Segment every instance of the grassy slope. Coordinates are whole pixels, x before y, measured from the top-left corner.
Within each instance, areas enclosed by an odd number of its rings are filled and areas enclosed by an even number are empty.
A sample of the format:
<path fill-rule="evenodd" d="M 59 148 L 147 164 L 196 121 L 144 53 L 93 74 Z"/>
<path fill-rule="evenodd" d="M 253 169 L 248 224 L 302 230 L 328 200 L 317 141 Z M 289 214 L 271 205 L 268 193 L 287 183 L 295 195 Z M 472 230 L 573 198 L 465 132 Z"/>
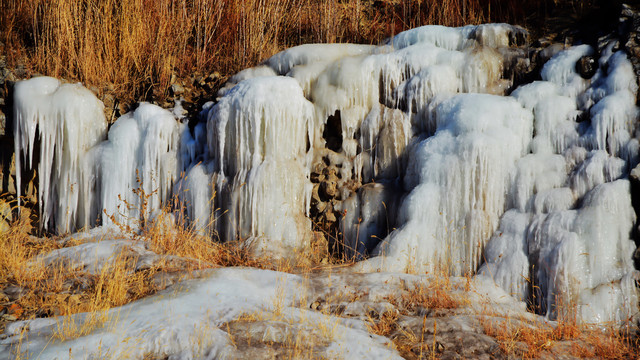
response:
<path fill-rule="evenodd" d="M 376 43 L 389 36 L 412 27 L 428 24 L 456 26 L 486 22 L 507 22 L 521 24 L 532 21 L 531 14 L 544 14 L 555 1 L 541 0 L 523 2 L 514 0 L 276 0 L 4 0 L 0 2 L 0 38 L 10 65 L 25 64 L 28 73 L 38 73 L 77 81 L 117 95 L 122 101 L 133 101 L 153 97 L 157 100 L 165 96 L 172 74 L 183 77 L 196 72 L 206 74 L 217 71 L 226 77 L 242 69 L 256 64 L 286 47 L 313 42 L 343 42 Z"/>

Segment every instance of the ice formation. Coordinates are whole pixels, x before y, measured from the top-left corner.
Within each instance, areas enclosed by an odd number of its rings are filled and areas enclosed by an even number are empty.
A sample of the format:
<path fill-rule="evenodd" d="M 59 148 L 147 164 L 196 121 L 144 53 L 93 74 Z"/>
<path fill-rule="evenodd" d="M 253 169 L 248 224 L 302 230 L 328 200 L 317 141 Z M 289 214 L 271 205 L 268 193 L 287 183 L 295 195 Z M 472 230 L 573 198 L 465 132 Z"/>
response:
<path fill-rule="evenodd" d="M 123 225 L 135 226 L 149 217 L 153 210 L 161 208 L 163 204 L 167 204 L 171 197 L 173 184 L 178 174 L 177 152 L 179 148 L 181 128 L 187 126 L 177 123 L 172 113 L 152 104 L 142 103 L 136 110 L 120 117 L 109 130 L 107 140 L 89 150 L 87 165 L 95 177 L 95 196 L 93 203 L 96 209 L 91 213 L 102 218 L 102 224 L 107 224 L 113 221 Z M 143 190 L 140 192 L 133 192 L 137 189 Z"/>
<path fill-rule="evenodd" d="M 21 83 L 16 91 L 16 150 L 31 159 L 36 123 L 43 134 L 40 170 L 51 181 L 40 184 L 44 219 L 62 232 L 88 224 L 105 210 L 120 222 L 141 216 L 134 211 L 119 219 L 117 194 L 135 206 L 136 169 L 147 193 L 159 191 L 149 207 L 158 209 L 173 193 L 180 201 L 181 214 L 197 231 L 226 240 L 241 238 L 280 255 L 292 248 L 304 248 L 312 233 L 309 208 L 314 194 L 311 174 L 333 165 L 338 181 L 324 207 L 339 215 L 346 252 L 359 258 L 374 256 L 358 265 L 360 270 L 421 271 L 444 270 L 453 275 L 474 274 L 489 277 L 509 292 L 551 318 L 567 316 L 567 309 L 574 308 L 585 322 L 618 321 L 637 311 L 632 256 L 635 246 L 629 235 L 635 221 L 627 176 L 638 161 L 639 144 L 635 136 L 638 111 L 634 100 L 638 89 L 631 64 L 624 53 L 608 46 L 598 59 L 599 69 L 590 80 L 579 76 L 575 64 L 581 57 L 597 55 L 589 45 L 553 47 L 540 79 L 511 91 L 513 84 L 506 74 L 508 54 L 523 35 L 522 29 L 503 24 L 456 27 L 427 26 L 403 32 L 380 46 L 332 44 L 299 46 L 279 53 L 259 66 L 237 73 L 219 93 L 218 103 L 206 105 L 201 114 L 203 119 L 192 131 L 177 122 L 171 113 L 147 104 L 118 120 L 103 143 L 105 128 L 98 101 L 79 87 L 42 79 Z M 84 100 L 38 108 L 35 95 L 52 99 L 57 88 L 76 90 Z M 53 125 L 54 114 L 91 105 L 72 114 L 91 113 L 96 117 L 64 116 L 70 134 Z M 65 193 L 76 181 L 84 190 L 76 198 Z M 78 137 L 81 128 L 89 125 L 94 134 Z M 60 199 L 72 200 L 73 204 L 62 206 Z"/>
<path fill-rule="evenodd" d="M 241 238 L 256 242 L 256 246 L 276 249 L 280 246 L 293 248 L 301 246 L 309 236 L 311 227 L 306 216 L 310 194 L 308 145 L 314 139 L 313 106 L 304 96 L 301 88 L 295 80 L 285 77 L 259 77 L 241 82 L 228 92 L 207 114 L 207 139 L 209 160 L 214 168 L 211 182 L 215 182 L 216 202 L 226 213 L 216 224 L 225 239 Z M 208 187 L 207 180 L 199 182 L 193 190 L 201 192 L 197 185 Z M 187 176 L 198 176 L 198 166 Z M 206 215 L 208 211 L 199 211 L 198 216 Z M 276 241 L 276 246 L 270 245 L 269 240 Z"/>
<path fill-rule="evenodd" d="M 103 105 L 90 91 L 78 84 L 61 84 L 59 80 L 47 77 L 39 77 L 17 83 L 15 91 L 15 151 L 25 159 L 24 168 L 32 168 L 35 164 L 33 153 L 37 143 L 40 148 L 37 172 L 41 221 L 43 228 L 63 233 L 98 224 L 107 224 L 114 220 L 123 225 L 136 225 L 154 209 L 160 208 L 171 196 L 171 190 L 178 171 L 177 152 L 179 145 L 181 127 L 170 112 L 154 105 L 143 103 L 133 112 L 124 115 L 107 131 L 107 124 L 104 116 Z M 16 156 L 17 181 L 21 182 L 22 158 Z M 151 195 L 146 200 L 146 214 L 140 214 L 142 194 Z M 137 194 L 132 191 L 139 188 L 145 190 Z"/>
<path fill-rule="evenodd" d="M 62 232 L 67 232 L 89 225 L 91 217 L 91 175 L 84 165 L 86 155 L 89 148 L 97 144 L 105 138 L 107 124 L 104 116 L 103 105 L 90 91 L 78 84 L 63 84 L 57 79 L 46 77 L 40 77 L 17 83 L 15 87 L 14 102 L 14 129 L 16 164 L 16 182 L 21 183 L 22 160 L 29 169 L 38 163 L 38 198 L 41 225 L 46 229 L 54 227 Z M 33 152 L 36 147 L 36 140 L 41 150 L 35 161 Z"/>

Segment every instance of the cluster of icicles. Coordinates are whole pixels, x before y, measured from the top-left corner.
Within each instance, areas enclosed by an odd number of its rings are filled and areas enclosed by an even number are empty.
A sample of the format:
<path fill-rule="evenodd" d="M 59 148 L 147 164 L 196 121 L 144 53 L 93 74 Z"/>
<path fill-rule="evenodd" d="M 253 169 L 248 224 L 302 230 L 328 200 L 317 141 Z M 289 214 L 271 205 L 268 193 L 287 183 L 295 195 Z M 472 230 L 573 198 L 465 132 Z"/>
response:
<path fill-rule="evenodd" d="M 15 136 L 17 168 L 38 166 L 40 214 L 43 227 L 63 233 L 116 221 L 129 224 L 140 217 L 139 197 L 131 190 L 141 186 L 150 194 L 148 212 L 153 212 L 177 197 L 177 209 L 197 231 L 227 240 L 239 238 L 254 242 L 258 249 L 282 254 L 307 246 L 313 232 L 308 212 L 312 188 L 310 170 L 327 153 L 322 135 L 328 117 L 340 112 L 342 145 L 332 156 L 341 158 L 340 177 L 363 185 L 356 191 L 344 190 L 342 229 L 347 248 L 368 259 L 358 264 L 361 271 L 428 271 L 445 268 L 453 275 L 476 274 L 490 277 L 515 297 L 531 302 L 550 319 L 563 316 L 563 309 L 578 309 L 578 316 L 588 322 L 621 321 L 638 311 L 632 257 L 635 246 L 629 237 L 636 218 L 630 200 L 629 170 L 637 163 L 639 143 L 634 137 L 637 112 L 635 97 L 637 87 L 631 65 L 625 54 L 608 48 L 599 58 L 599 69 L 590 80 L 576 74 L 575 61 L 595 51 L 586 45 L 562 49 L 543 66 L 542 80 L 521 86 L 505 97 L 506 80 L 502 79 L 503 50 L 517 29 L 501 24 L 451 28 L 427 26 L 401 33 L 380 46 L 333 44 L 299 46 L 279 53 L 260 66 L 237 73 L 219 93 L 219 100 L 202 108 L 202 121 L 191 130 L 169 111 L 147 103 L 118 119 L 107 131 L 102 103 L 86 88 L 43 77 L 20 82 L 15 87 Z M 587 113 L 590 121 L 576 122 L 580 113 Z M 33 160 L 37 142 L 40 152 L 37 163 Z"/>

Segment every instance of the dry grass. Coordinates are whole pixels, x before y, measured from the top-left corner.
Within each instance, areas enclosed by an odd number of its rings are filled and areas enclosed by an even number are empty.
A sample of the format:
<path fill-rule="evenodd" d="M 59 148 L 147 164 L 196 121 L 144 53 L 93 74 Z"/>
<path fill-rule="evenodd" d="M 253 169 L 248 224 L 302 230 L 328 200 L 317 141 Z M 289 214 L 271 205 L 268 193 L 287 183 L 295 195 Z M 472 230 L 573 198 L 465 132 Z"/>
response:
<path fill-rule="evenodd" d="M 318 266 L 313 259 L 319 259 L 319 255 L 307 252 L 285 260 L 277 261 L 254 255 L 252 249 L 241 241 L 221 243 L 199 234 L 188 226 L 167 221 L 169 212 L 167 208 L 155 220 L 140 219 L 140 229 L 134 229 L 124 224 L 116 224 L 124 234 L 135 242 L 144 242 L 151 251 L 164 257 L 149 267 L 137 268 L 138 258 L 135 252 L 125 249 L 114 254 L 98 273 L 91 273 L 66 262 L 43 263 L 39 256 L 54 250 L 82 244 L 74 239 L 63 241 L 52 237 L 36 238 L 29 235 L 31 229 L 28 211 L 23 211 L 20 218 L 11 224 L 9 232 L 0 233 L 0 292 L 19 291 L 18 295 L 11 298 L 0 296 L 0 304 L 14 320 L 25 320 L 37 317 L 62 316 L 85 312 L 91 314 L 90 321 L 82 322 L 79 328 L 71 318 L 66 317 L 61 321 L 57 337 L 62 338 L 80 336 L 101 325 L 105 320 L 106 310 L 137 300 L 155 293 L 162 285 L 153 280 L 158 273 L 178 273 L 188 277 L 192 271 L 218 267 L 241 266 L 292 272 L 310 272 Z M 141 185 L 136 193 L 140 200 L 140 206 L 143 210 L 152 194 L 145 194 Z"/>
<path fill-rule="evenodd" d="M 581 342 L 573 342 L 571 351 L 574 356 L 585 358 L 618 359 L 638 359 L 640 356 L 640 342 L 636 335 L 632 335 L 625 331 L 618 330 L 614 328 L 609 328 L 603 331 L 592 330 L 584 333 L 580 338 Z"/>
<path fill-rule="evenodd" d="M 70 240 L 63 243 L 55 238 L 34 238 L 28 234 L 28 219 L 24 216 L 11 225 L 10 231 L 0 235 L 0 292 L 19 292 L 13 297 L 0 296 L 0 304 L 14 319 L 23 320 L 39 317 L 61 316 L 85 312 L 94 314 L 95 321 L 86 322 L 91 329 L 101 323 L 99 315 L 107 310 L 139 299 L 155 293 L 159 286 L 153 279 L 160 271 L 168 273 L 179 271 L 188 275 L 193 270 L 224 266 L 260 266 L 259 260 L 249 256 L 249 251 L 236 243 L 220 244 L 178 227 L 169 232 L 153 224 L 143 232 L 142 241 L 148 241 L 151 250 L 167 257 L 147 268 L 137 269 L 137 255 L 125 249 L 114 254 L 98 273 L 90 273 L 65 262 L 43 263 L 38 256 L 60 248 L 79 245 L 79 241 Z M 59 334 L 83 334 L 90 330 L 76 329 L 64 319 Z M 188 259 L 183 261 L 174 262 L 174 256 Z"/>
<path fill-rule="evenodd" d="M 135 260 L 124 251 L 116 254 L 98 274 L 92 274 L 73 268 L 70 264 L 56 263 L 46 265 L 38 259 L 38 255 L 66 246 L 78 245 L 76 241 L 68 241 L 63 245 L 54 238 L 45 238 L 37 239 L 29 236 L 24 230 L 24 220 L 13 223 L 10 232 L 0 235 L 0 290 L 6 291 L 10 289 L 20 292 L 11 302 L 7 297 L 2 304 L 16 319 L 27 319 L 35 317 L 65 315 L 82 312 L 94 312 L 125 304 L 155 291 L 149 279 L 157 269 L 150 269 L 135 272 Z"/>
<path fill-rule="evenodd" d="M 570 341 L 570 354 L 578 358 L 628 359 L 640 357 L 640 349 L 638 339 L 625 328 L 621 329 L 616 325 L 609 326 L 604 329 L 590 327 L 579 324 L 573 320 L 565 321 L 559 321 L 553 325 L 543 322 L 520 319 L 499 319 L 495 317 L 489 318 L 480 318 L 484 333 L 496 339 L 502 351 L 507 355 L 530 359 L 539 357 L 544 351 L 550 351 L 560 343 Z"/>
<path fill-rule="evenodd" d="M 394 306 L 406 314 L 414 314 L 422 311 L 445 310 L 450 310 L 460 308 L 470 304 L 467 298 L 459 294 L 468 292 L 470 289 L 470 279 L 468 276 L 465 286 L 461 288 L 451 282 L 451 276 L 444 265 L 432 273 L 434 274 L 428 274 L 427 281 L 417 283 L 407 287 L 402 293 L 387 299 Z"/>
<path fill-rule="evenodd" d="M 254 65 L 286 47 L 311 42 L 345 42 L 376 43 L 389 36 L 412 27 L 428 24 L 455 26 L 491 21 L 522 22 L 527 8 L 540 8 L 545 1 L 539 0 L 525 6 L 516 1 L 452 0 L 437 1 L 432 0 L 155 0 L 4 0 L 0 2 L 0 39 L 10 65 L 25 63 L 28 71 L 79 81 L 116 94 L 124 102 L 153 98 L 158 99 L 165 95 L 172 75 L 185 76 L 194 72 L 207 73 L 218 71 L 225 77 L 243 68 Z"/>
<path fill-rule="evenodd" d="M 469 291 L 468 287 L 459 290 L 452 284 L 449 276 L 444 272 L 439 272 L 438 276 L 431 276 L 428 283 L 420 282 L 409 287 L 396 296 L 388 297 L 387 300 L 394 308 L 378 314 L 369 314 L 367 318 L 369 332 L 390 338 L 394 347 L 404 358 L 410 359 L 437 358 L 438 344 L 436 340 L 438 316 L 451 315 L 453 311 L 469 304 L 465 296 L 460 294 L 460 290 Z M 405 328 L 398 323 L 402 316 L 423 316 L 422 327 L 418 334 L 410 328 Z M 430 329 L 426 329 L 427 317 L 434 317 L 433 325 L 432 342 L 426 341 L 425 336 Z"/>
<path fill-rule="evenodd" d="M 399 328 L 398 323 L 399 315 L 399 311 L 389 310 L 380 314 L 376 320 L 370 313 L 367 319 L 369 323 L 368 325 L 368 329 L 371 333 L 382 336 L 388 336 L 390 335 Z"/>

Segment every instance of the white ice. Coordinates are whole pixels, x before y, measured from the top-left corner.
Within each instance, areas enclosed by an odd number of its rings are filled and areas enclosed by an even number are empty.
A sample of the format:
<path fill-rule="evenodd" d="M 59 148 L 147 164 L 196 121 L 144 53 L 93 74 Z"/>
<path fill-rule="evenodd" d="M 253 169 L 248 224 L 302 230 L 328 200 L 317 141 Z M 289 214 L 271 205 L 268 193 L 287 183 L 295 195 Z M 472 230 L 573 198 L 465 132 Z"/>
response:
<path fill-rule="evenodd" d="M 388 299 L 409 286 L 420 284 L 427 285 L 436 278 L 404 274 L 384 273 L 361 274 L 335 273 L 311 275 L 297 275 L 265 270 L 242 268 L 226 268 L 208 271 L 203 278 L 179 283 L 153 296 L 103 312 L 74 314 L 69 317 L 47 318 L 16 322 L 7 326 L 4 337 L 0 342 L 0 358 L 11 358 L 19 348 L 20 355 L 27 358 L 56 359 L 140 359 L 146 356 L 167 356 L 172 359 L 197 359 L 236 358 L 242 354 L 242 345 L 236 343 L 229 323 L 246 321 L 250 326 L 246 331 L 265 343 L 292 343 L 300 339 L 316 346 L 312 355 L 337 359 L 401 359 L 399 355 L 390 344 L 389 339 L 369 333 L 366 317 L 338 317 L 325 312 L 310 310 L 310 304 L 318 297 L 325 297 L 339 293 L 356 294 L 366 292 L 369 306 L 384 305 Z M 469 315 L 476 311 L 488 311 L 505 316 L 525 316 L 525 304 L 508 296 L 487 277 L 479 277 L 469 282 L 463 278 L 450 278 L 453 287 L 461 289 L 469 287 L 464 293 L 469 303 Z M 104 251 L 94 252 L 81 245 L 66 252 L 70 263 L 87 261 L 96 264 L 102 259 L 115 257 L 120 250 L 114 245 L 126 240 L 104 239 Z M 87 333 L 75 338 L 60 339 L 71 332 L 74 326 L 92 328 Z"/>
<path fill-rule="evenodd" d="M 155 105 L 142 102 L 137 109 L 120 117 L 109 130 L 108 139 L 91 149 L 87 157 L 86 166 L 91 169 L 95 177 L 95 198 L 92 205 L 95 209 L 92 213 L 93 217 L 101 216 L 103 225 L 114 221 L 120 224 L 136 227 L 149 217 L 152 211 L 160 208 L 171 199 L 173 184 L 178 174 L 178 158 L 177 154 L 180 144 L 181 127 L 187 127 L 177 122 L 172 113 Z M 144 192 L 134 193 L 135 189 L 140 189 Z"/>
<path fill-rule="evenodd" d="M 16 161 L 16 180 L 19 185 L 22 180 L 22 168 L 30 169 L 34 167 L 34 149 L 38 140 L 40 149 L 37 172 L 38 178 L 38 199 L 41 226 L 45 229 L 57 230 L 67 232 L 90 225 L 92 201 L 91 188 L 92 175 L 84 165 L 87 151 L 105 138 L 107 125 L 103 110 L 104 106 L 91 92 L 79 84 L 62 84 L 59 80 L 48 77 L 38 77 L 16 83 L 14 95 L 14 130 Z M 20 186 L 18 186 L 18 197 L 20 197 Z"/>
<path fill-rule="evenodd" d="M 150 214 L 138 214 L 140 204 L 131 193 L 136 187 L 135 169 L 140 174 L 145 194 L 151 194 L 149 211 L 161 207 L 175 192 L 187 222 L 204 234 L 218 234 L 223 241 L 240 238 L 254 243 L 260 249 L 286 256 L 291 248 L 304 248 L 312 233 L 308 214 L 312 185 L 309 178 L 313 163 L 325 156 L 341 161 L 340 175 L 354 188 L 341 188 L 342 210 L 351 209 L 342 229 L 355 249 L 371 252 L 371 234 L 392 231 L 373 252 L 380 255 L 358 265 L 361 270 L 425 271 L 445 268 L 455 275 L 482 273 L 518 298 L 532 302 L 530 286 L 540 286 L 534 305 L 537 311 L 551 318 L 566 316 L 567 307 L 575 307 L 585 322 L 617 321 L 638 310 L 631 279 L 636 275 L 630 260 L 635 247 L 629 236 L 635 221 L 626 176 L 638 161 L 637 118 L 635 73 L 625 54 L 608 46 L 598 61 L 599 69 L 591 79 L 582 78 L 574 66 L 581 57 L 596 54 L 589 45 L 549 47 L 553 55 L 540 72 L 542 80 L 527 84 L 504 96 L 512 81 L 503 77 L 503 51 L 521 30 L 502 23 L 458 28 L 427 26 L 401 33 L 380 46 L 340 45 L 304 45 L 277 54 L 257 67 L 241 71 L 220 91 L 218 103 L 206 105 L 201 115 L 207 120 L 192 131 L 177 123 L 172 113 L 147 104 L 117 120 L 103 143 L 106 128 L 100 102 L 80 85 L 61 85 L 56 79 L 40 78 L 19 83 L 16 88 L 16 150 L 30 168 L 37 126 L 41 135 L 40 200 L 44 224 L 64 232 L 92 224 L 97 217 L 132 224 Z M 334 153 L 327 150 L 323 134 L 330 116 L 338 117 L 342 147 Z M 399 206 L 386 228 L 380 211 L 369 202 L 381 204 L 390 194 Z M 118 195 L 134 206 L 132 210 L 124 209 Z"/>

